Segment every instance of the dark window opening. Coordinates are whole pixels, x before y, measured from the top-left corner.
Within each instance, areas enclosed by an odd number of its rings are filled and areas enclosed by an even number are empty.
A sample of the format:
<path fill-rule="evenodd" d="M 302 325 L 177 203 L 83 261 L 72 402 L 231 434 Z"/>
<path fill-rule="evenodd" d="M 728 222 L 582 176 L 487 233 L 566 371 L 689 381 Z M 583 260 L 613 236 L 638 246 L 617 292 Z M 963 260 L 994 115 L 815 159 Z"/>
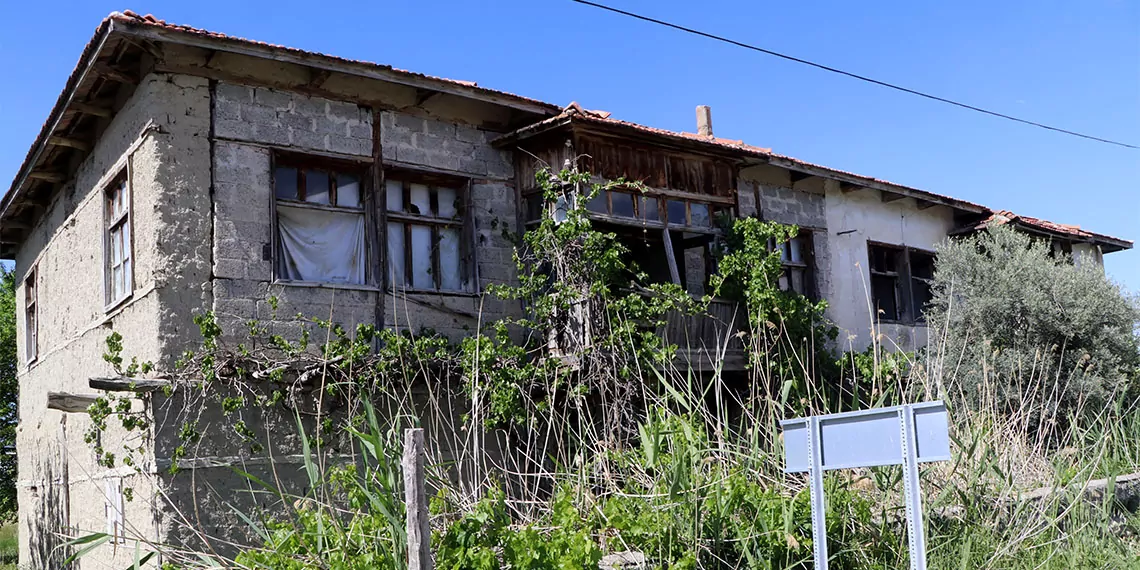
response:
<path fill-rule="evenodd" d="M 878 320 L 911 324 L 925 322 L 924 312 L 932 297 L 932 285 L 936 255 L 930 252 L 911 248 L 869 243 L 868 252 L 872 300 Z"/>

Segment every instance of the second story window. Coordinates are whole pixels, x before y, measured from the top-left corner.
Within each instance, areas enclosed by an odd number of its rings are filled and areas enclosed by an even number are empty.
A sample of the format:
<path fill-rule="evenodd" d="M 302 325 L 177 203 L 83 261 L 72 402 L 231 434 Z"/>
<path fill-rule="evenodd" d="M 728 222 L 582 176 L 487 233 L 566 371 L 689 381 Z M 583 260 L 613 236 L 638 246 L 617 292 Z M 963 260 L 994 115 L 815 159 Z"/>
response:
<path fill-rule="evenodd" d="M 933 279 L 935 255 L 931 252 L 910 248 L 872 243 L 868 243 L 870 281 L 872 300 L 879 320 L 911 324 L 924 322 L 923 313 L 926 305 L 931 299 L 931 284 Z"/>
<path fill-rule="evenodd" d="M 25 357 L 26 363 L 32 363 L 38 356 L 38 339 L 37 286 L 36 276 L 38 271 L 33 267 L 28 273 L 24 281 L 24 309 Z"/>
<path fill-rule="evenodd" d="M 278 159 L 274 172 L 275 209 L 277 226 L 276 277 L 281 280 L 323 283 L 365 285 L 368 279 L 368 246 L 361 169 L 345 166 Z"/>
<path fill-rule="evenodd" d="M 395 173 L 386 183 L 388 268 L 390 283 L 394 288 L 430 291 L 463 292 L 471 290 L 472 244 L 465 237 L 465 202 L 467 185 L 459 180 L 434 180 L 402 177 Z"/>
<path fill-rule="evenodd" d="M 814 275 L 812 269 L 812 241 L 810 232 L 801 229 L 797 235 L 777 247 L 774 243 L 769 247 L 779 250 L 783 272 L 780 277 L 779 288 L 785 291 L 791 291 L 810 298 L 815 298 Z"/>
<path fill-rule="evenodd" d="M 115 179 L 105 191 L 105 278 L 106 304 L 110 307 L 118 304 L 130 296 L 133 286 L 131 223 L 131 203 L 129 179 L 124 175 Z"/>

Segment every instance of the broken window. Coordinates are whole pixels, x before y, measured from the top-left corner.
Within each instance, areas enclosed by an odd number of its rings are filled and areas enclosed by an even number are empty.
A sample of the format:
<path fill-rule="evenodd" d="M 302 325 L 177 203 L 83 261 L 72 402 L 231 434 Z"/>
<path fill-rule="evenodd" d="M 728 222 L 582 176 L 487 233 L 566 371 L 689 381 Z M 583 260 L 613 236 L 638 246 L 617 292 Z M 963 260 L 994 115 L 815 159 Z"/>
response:
<path fill-rule="evenodd" d="M 128 177 L 124 174 L 115 179 L 105 191 L 105 301 L 109 308 L 117 305 L 129 296 L 133 290 L 132 251 L 130 211 L 130 194 Z"/>
<path fill-rule="evenodd" d="M 274 188 L 276 209 L 277 243 L 276 277 L 282 280 L 362 285 L 368 281 L 368 240 L 366 234 L 365 194 L 363 190 L 363 169 L 354 166 L 278 158 L 274 171 Z"/>
<path fill-rule="evenodd" d="M 36 359 L 38 354 L 38 339 L 37 286 L 36 276 L 38 271 L 33 267 L 28 273 L 24 281 L 25 305 L 25 317 L 24 328 L 26 347 L 25 359 L 28 364 Z"/>
<path fill-rule="evenodd" d="M 585 209 L 594 214 L 598 214 L 597 219 L 610 220 L 619 223 L 623 220 L 636 221 L 642 225 L 660 227 L 666 225 L 696 229 L 713 229 L 718 216 L 733 213 L 729 204 L 718 204 L 683 198 L 666 197 L 655 192 L 626 191 L 615 189 L 600 191 L 586 203 Z M 524 196 L 527 223 L 532 223 L 540 220 L 543 210 L 544 200 L 541 192 L 533 192 Z"/>
<path fill-rule="evenodd" d="M 469 235 L 466 212 L 467 184 L 460 181 L 397 175 L 386 182 L 388 274 L 391 285 L 396 288 L 431 291 L 465 292 L 471 289 L 473 263 L 473 245 L 464 236 Z"/>
<path fill-rule="evenodd" d="M 911 324 L 925 321 L 923 313 L 932 296 L 931 287 L 933 280 L 935 257 L 934 253 L 911 248 L 869 243 L 868 248 L 872 300 L 879 320 Z"/>
<path fill-rule="evenodd" d="M 798 234 L 778 246 L 774 243 L 770 244 L 771 248 L 779 250 L 783 270 L 780 277 L 779 286 L 781 290 L 794 292 L 809 298 L 816 298 L 812 258 L 812 244 L 811 233 L 801 229 Z"/>

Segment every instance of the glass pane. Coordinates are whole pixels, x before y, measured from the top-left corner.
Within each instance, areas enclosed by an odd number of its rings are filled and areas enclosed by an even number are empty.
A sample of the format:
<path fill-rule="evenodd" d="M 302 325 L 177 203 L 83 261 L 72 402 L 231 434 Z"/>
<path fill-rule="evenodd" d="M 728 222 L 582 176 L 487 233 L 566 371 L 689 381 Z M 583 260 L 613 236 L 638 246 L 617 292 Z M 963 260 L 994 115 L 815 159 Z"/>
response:
<path fill-rule="evenodd" d="M 659 221 L 660 217 L 659 212 L 659 199 L 655 197 L 645 197 L 641 197 L 640 210 L 641 217 L 648 221 Z"/>
<path fill-rule="evenodd" d="M 430 205 L 430 191 L 428 186 L 420 184 L 410 184 L 410 198 L 409 213 L 429 216 L 433 215 Z"/>
<path fill-rule="evenodd" d="M 123 288 L 121 283 L 122 281 L 123 267 L 120 265 L 112 268 L 111 277 L 111 300 L 114 301 L 119 299 L 122 293 Z"/>
<path fill-rule="evenodd" d="M 633 196 L 629 194 L 616 192 L 611 192 L 612 208 L 612 215 L 624 217 L 634 217 Z"/>
<path fill-rule="evenodd" d="M 131 285 L 132 278 L 131 267 L 131 261 L 129 258 L 124 261 L 122 274 L 123 283 L 121 291 L 121 294 L 124 295 L 130 292 L 132 288 Z"/>
<path fill-rule="evenodd" d="M 711 226 L 711 219 L 709 213 L 709 208 L 707 204 L 692 203 L 690 204 L 691 226 L 706 227 Z"/>
<path fill-rule="evenodd" d="M 387 194 L 386 199 L 387 202 L 386 207 L 388 211 L 397 212 L 404 212 L 403 195 L 403 184 L 399 181 L 388 180 L 386 183 L 386 190 Z"/>
<path fill-rule="evenodd" d="M 359 208 L 361 204 L 360 189 L 360 185 L 358 177 L 353 174 L 336 174 L 337 190 L 337 205 L 343 207 Z"/>
<path fill-rule="evenodd" d="M 400 223 L 388 223 L 388 255 L 389 275 L 392 285 L 397 287 L 401 287 L 405 286 L 404 272 L 405 266 L 405 236 L 404 225 Z"/>
<path fill-rule="evenodd" d="M 412 286 L 421 289 L 435 289 L 434 280 L 431 272 L 432 264 L 432 257 L 431 228 L 426 226 L 411 226 L 412 245 L 411 249 L 412 261 Z"/>
<path fill-rule="evenodd" d="M 604 214 L 608 214 L 607 191 L 600 191 L 587 203 L 586 208 L 589 211 Z"/>
<path fill-rule="evenodd" d="M 118 266 L 121 262 L 121 226 L 112 229 L 110 233 L 108 248 L 109 246 L 110 262 L 111 266 Z"/>
<path fill-rule="evenodd" d="M 275 194 L 277 198 L 290 199 L 298 199 L 297 184 L 297 173 L 296 169 L 288 167 L 277 167 L 274 174 Z"/>
<path fill-rule="evenodd" d="M 791 285 L 791 290 L 802 295 L 806 295 L 804 273 L 803 269 L 790 269 L 788 273 L 791 280 L 790 287 Z"/>
<path fill-rule="evenodd" d="M 455 189 L 447 188 L 437 188 L 438 215 L 440 218 L 451 219 L 457 218 L 459 204 L 457 203 L 458 197 L 458 193 Z"/>
<path fill-rule="evenodd" d="M 305 201 L 320 204 L 329 204 L 329 176 L 327 172 L 315 170 L 305 170 L 306 186 L 306 194 Z"/>
<path fill-rule="evenodd" d="M 667 204 L 667 215 L 669 224 L 683 225 L 687 225 L 686 207 L 686 203 L 682 201 L 669 200 Z"/>
<path fill-rule="evenodd" d="M 459 230 L 452 228 L 441 228 L 439 249 L 440 253 L 441 289 L 453 291 L 457 291 L 462 289 L 460 258 Z"/>
<path fill-rule="evenodd" d="M 871 277 L 872 294 L 877 313 L 877 318 L 887 320 L 896 320 L 899 318 L 896 295 L 896 282 L 894 277 L 873 275 Z"/>
<path fill-rule="evenodd" d="M 121 227 L 122 229 L 122 252 L 121 259 L 129 259 L 131 256 L 131 248 L 130 227 L 129 223 L 124 222 Z"/>
<path fill-rule="evenodd" d="M 803 263 L 803 258 L 804 238 L 798 236 L 791 239 L 788 243 L 790 253 L 789 257 L 791 262 L 799 263 Z"/>
<path fill-rule="evenodd" d="M 779 280 L 778 287 L 781 290 L 785 291 L 789 290 L 789 281 L 788 276 L 786 271 L 780 274 Z"/>

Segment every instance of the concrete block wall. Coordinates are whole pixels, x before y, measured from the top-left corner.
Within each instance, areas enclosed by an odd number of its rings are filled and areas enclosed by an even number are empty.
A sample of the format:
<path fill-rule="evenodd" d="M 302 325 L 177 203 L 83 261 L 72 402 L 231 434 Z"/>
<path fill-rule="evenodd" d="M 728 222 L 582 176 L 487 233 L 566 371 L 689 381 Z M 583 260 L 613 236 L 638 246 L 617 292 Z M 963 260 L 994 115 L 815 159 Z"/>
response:
<path fill-rule="evenodd" d="M 469 294 L 396 294 L 373 288 L 343 288 L 300 286 L 273 280 L 271 206 L 272 202 L 271 157 L 276 147 L 302 153 L 309 151 L 364 157 L 372 156 L 373 114 L 368 107 L 277 90 L 219 82 L 215 89 L 214 205 L 213 280 L 214 306 L 226 329 L 239 330 L 247 319 L 272 320 L 271 331 L 291 337 L 299 336 L 302 325 L 296 314 L 334 320 L 350 328 L 359 323 L 376 323 L 380 305 L 385 325 L 417 331 L 430 329 L 455 339 L 472 334 L 482 313 L 484 322 L 501 316 L 507 308 L 502 302 L 479 295 L 486 284 L 514 278 L 513 245 L 504 234 L 513 230 L 515 215 L 512 154 L 492 148 L 489 143 L 498 133 L 420 115 L 387 111 L 380 114 L 383 168 L 424 168 L 470 179 L 480 286 Z M 276 311 L 269 305 L 269 296 L 279 303 Z"/>

